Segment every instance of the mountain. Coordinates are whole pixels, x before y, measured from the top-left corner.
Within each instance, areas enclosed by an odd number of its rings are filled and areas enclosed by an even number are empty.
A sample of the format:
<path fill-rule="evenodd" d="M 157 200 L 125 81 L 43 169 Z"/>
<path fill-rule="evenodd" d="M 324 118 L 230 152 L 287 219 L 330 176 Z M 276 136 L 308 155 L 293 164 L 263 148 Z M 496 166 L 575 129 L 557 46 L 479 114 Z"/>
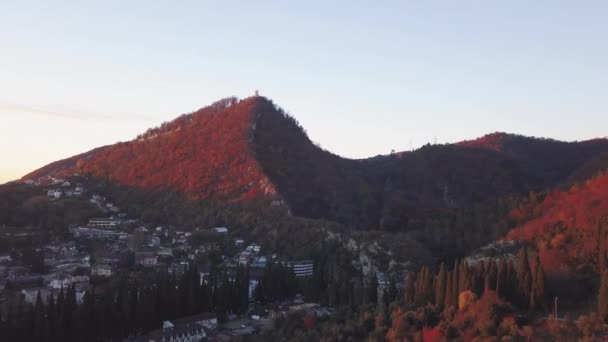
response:
<path fill-rule="evenodd" d="M 253 116 L 263 102 L 252 98 L 237 102 L 233 97 L 221 101 L 188 115 L 184 115 L 155 129 L 149 130 L 134 140 L 105 147 L 55 163 L 29 174 L 24 178 L 34 178 L 55 174 L 68 174 L 76 172 L 90 175 L 146 190 L 176 190 L 182 192 L 192 199 L 206 199 L 211 198 L 224 201 L 239 201 L 263 195 L 274 196 L 276 192 L 272 184 L 262 171 L 249 146 L 254 129 Z"/>
<path fill-rule="evenodd" d="M 606 151 L 606 139 L 595 139 L 578 142 L 566 142 L 543 138 L 532 138 L 518 135 L 496 132 L 474 140 L 460 142 L 458 145 L 494 151 L 517 161 L 532 171 L 532 175 L 537 177 L 536 181 L 546 187 L 551 186 L 573 175 L 574 171 L 586 164 L 587 169 L 591 168 L 590 164 L 594 159 L 601 158 Z"/>
<path fill-rule="evenodd" d="M 79 173 L 137 189 L 157 192 L 177 192 L 192 200 L 228 204 L 265 200 L 283 204 L 296 216 L 333 221 L 358 230 L 415 231 L 434 225 L 438 219 L 454 222 L 456 213 L 481 206 L 495 207 L 500 199 L 510 196 L 520 196 L 561 186 L 601 168 L 608 152 L 608 140 L 602 139 L 572 143 L 500 133 L 491 134 L 475 140 L 445 145 L 428 145 L 411 152 L 358 160 L 343 158 L 314 145 L 298 122 L 266 98 L 257 96 L 240 100 L 229 98 L 149 130 L 134 140 L 103 147 L 44 167 L 27 175 L 23 179 Z"/>

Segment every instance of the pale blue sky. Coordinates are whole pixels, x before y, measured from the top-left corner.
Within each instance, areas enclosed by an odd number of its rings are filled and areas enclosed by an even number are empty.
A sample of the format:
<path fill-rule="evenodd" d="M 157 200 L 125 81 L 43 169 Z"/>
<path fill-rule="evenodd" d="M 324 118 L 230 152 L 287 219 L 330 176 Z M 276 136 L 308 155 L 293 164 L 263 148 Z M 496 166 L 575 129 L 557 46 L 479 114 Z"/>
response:
<path fill-rule="evenodd" d="M 45 164 L 105 144 L 128 140 L 147 128 L 230 95 L 247 97 L 257 89 L 294 115 L 308 131 L 312 139 L 331 151 L 347 157 L 365 157 L 419 146 L 430 141 L 451 142 L 476 137 L 496 130 L 568 140 L 580 140 L 607 135 L 608 120 L 608 2 L 602 1 L 274 1 L 14 1 L 0 0 L 0 184 Z"/>

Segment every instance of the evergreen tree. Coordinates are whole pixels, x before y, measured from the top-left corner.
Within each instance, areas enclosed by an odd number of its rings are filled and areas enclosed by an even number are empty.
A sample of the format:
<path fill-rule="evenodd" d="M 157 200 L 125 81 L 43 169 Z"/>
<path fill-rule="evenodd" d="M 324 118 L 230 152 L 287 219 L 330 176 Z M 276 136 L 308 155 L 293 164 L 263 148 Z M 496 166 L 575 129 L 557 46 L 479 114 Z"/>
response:
<path fill-rule="evenodd" d="M 415 285 L 416 280 L 413 273 L 408 273 L 405 280 L 404 297 L 404 303 L 406 307 L 410 307 L 414 305 L 415 299 L 415 290 L 416 292 Z M 391 285 L 389 288 L 389 295 L 391 290 L 394 286 L 395 293 L 397 291 L 396 286 L 396 282 L 391 280 Z"/>
<path fill-rule="evenodd" d="M 460 267 L 459 284 L 458 289 L 459 287 L 458 293 L 461 293 L 468 290 L 471 290 L 472 286 L 471 281 L 471 273 L 468 264 L 466 260 L 461 263 Z"/>
<path fill-rule="evenodd" d="M 452 289 L 451 293 L 452 297 L 451 301 L 452 305 L 457 305 L 458 302 L 459 290 L 460 281 L 459 283 L 460 270 L 460 266 L 458 260 L 456 260 L 452 272 Z"/>
<path fill-rule="evenodd" d="M 39 290 L 36 297 L 36 301 L 34 307 L 34 341 L 45 341 L 49 338 L 46 334 L 47 330 L 46 323 L 46 317 L 44 303 L 43 303 L 40 291 Z"/>
<path fill-rule="evenodd" d="M 444 306 L 447 307 L 454 305 L 453 301 L 452 288 L 452 272 L 447 272 L 446 277 L 446 283 L 444 299 Z"/>
<path fill-rule="evenodd" d="M 604 271 L 600 278 L 600 283 L 598 297 L 598 313 L 602 322 L 606 323 L 608 318 L 608 271 Z"/>
<path fill-rule="evenodd" d="M 445 301 L 446 285 L 447 280 L 446 277 L 446 272 L 444 263 L 441 263 L 439 272 L 436 277 L 435 284 L 434 294 L 435 304 L 440 307 L 443 307 Z"/>
<path fill-rule="evenodd" d="M 366 303 L 371 303 L 375 305 L 377 304 L 378 300 L 378 282 L 377 277 L 375 273 L 372 273 L 369 278 L 368 284 L 366 290 Z"/>
<path fill-rule="evenodd" d="M 507 284 L 507 264 L 504 258 L 501 258 L 498 265 L 497 269 L 496 280 L 495 288 L 497 295 L 502 297 L 504 298 L 505 293 L 504 295 L 503 287 L 504 289 L 506 282 Z"/>
<path fill-rule="evenodd" d="M 521 291 L 522 297 L 528 299 L 530 295 L 532 287 L 532 275 L 529 264 L 528 257 L 527 249 L 524 245 L 520 250 L 516 258 L 517 262 L 516 270 L 517 274 L 518 287 Z"/>
<path fill-rule="evenodd" d="M 597 236 L 598 246 L 598 261 L 599 275 L 603 274 L 606 269 L 606 263 L 608 256 L 608 221 L 605 217 L 598 222 Z"/>
<path fill-rule="evenodd" d="M 545 282 L 546 280 L 544 270 L 539 256 L 537 255 L 535 263 L 534 280 L 534 285 L 533 287 L 534 293 L 537 299 L 537 304 L 544 305 L 546 295 L 545 292 Z"/>

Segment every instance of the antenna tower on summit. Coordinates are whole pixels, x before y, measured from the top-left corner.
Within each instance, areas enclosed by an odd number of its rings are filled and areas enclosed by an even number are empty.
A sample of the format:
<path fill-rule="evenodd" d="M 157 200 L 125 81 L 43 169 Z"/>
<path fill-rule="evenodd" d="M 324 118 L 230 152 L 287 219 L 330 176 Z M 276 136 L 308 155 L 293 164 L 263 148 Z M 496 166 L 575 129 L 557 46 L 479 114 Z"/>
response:
<path fill-rule="evenodd" d="M 259 91 L 257 90 L 255 90 L 255 97 L 259 97 Z"/>

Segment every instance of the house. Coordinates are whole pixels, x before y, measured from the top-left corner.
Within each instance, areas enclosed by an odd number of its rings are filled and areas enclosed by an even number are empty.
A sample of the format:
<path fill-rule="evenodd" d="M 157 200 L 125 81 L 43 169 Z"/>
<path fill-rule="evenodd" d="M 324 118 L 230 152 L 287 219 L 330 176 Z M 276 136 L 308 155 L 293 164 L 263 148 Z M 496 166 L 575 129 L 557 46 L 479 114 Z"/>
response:
<path fill-rule="evenodd" d="M 112 276 L 113 272 L 113 270 L 111 266 L 106 264 L 102 264 L 100 265 L 96 265 L 91 268 L 91 275 L 93 276 L 104 277 L 108 277 Z"/>
<path fill-rule="evenodd" d="M 31 304 L 35 304 L 37 299 L 38 294 L 39 292 L 41 296 L 41 300 L 45 303 L 47 302 L 49 297 L 52 292 L 53 291 L 49 289 L 44 287 L 37 287 L 33 288 L 23 289 L 19 292 L 23 295 L 23 298 L 26 302 Z"/>
<path fill-rule="evenodd" d="M 12 261 L 12 257 L 9 255 L 0 255 L 0 264 L 6 264 L 11 262 Z"/>
<path fill-rule="evenodd" d="M 114 213 L 118 213 L 120 212 L 120 208 L 114 205 L 110 204 L 108 204 L 107 207 L 108 210 Z"/>
<path fill-rule="evenodd" d="M 90 202 L 93 203 L 100 203 L 104 201 L 105 201 L 105 197 L 95 194 L 91 196 Z"/>
<path fill-rule="evenodd" d="M 117 228 L 121 223 L 121 221 L 116 219 L 110 218 L 91 218 L 88 223 L 89 228 L 90 227 L 102 229 L 107 229 L 112 230 Z"/>
<path fill-rule="evenodd" d="M 75 238 L 98 238 L 102 239 L 107 238 L 125 238 L 129 236 L 128 234 L 120 232 L 102 229 L 81 227 L 75 228 L 70 228 L 70 232 L 72 233 Z"/>
<path fill-rule="evenodd" d="M 248 313 L 248 317 L 253 320 L 257 320 L 264 319 L 268 317 L 270 312 L 268 308 L 264 306 L 260 305 L 255 305 L 253 309 Z"/>
<path fill-rule="evenodd" d="M 51 177 L 51 180 L 52 184 L 57 185 L 57 184 L 61 184 L 65 181 L 64 180 L 59 178 L 55 178 Z"/>
<path fill-rule="evenodd" d="M 201 284 L 202 285 L 205 280 L 205 278 L 209 276 L 211 273 L 211 265 L 209 264 L 198 264 L 197 267 L 197 271 L 198 271 Z"/>
<path fill-rule="evenodd" d="M 227 234 L 229 230 L 227 229 L 229 228 L 223 227 L 216 227 L 212 229 L 215 233 L 223 234 Z"/>
<path fill-rule="evenodd" d="M 251 252 L 245 251 L 241 253 L 238 258 L 238 264 L 242 266 L 247 266 L 251 260 L 253 256 Z"/>
<path fill-rule="evenodd" d="M 264 268 L 266 267 L 268 262 L 268 258 L 265 256 L 261 256 L 253 259 L 253 261 L 250 266 L 253 268 Z"/>
<path fill-rule="evenodd" d="M 180 262 L 178 263 L 171 263 L 168 268 L 168 273 L 170 274 L 174 274 L 179 277 L 183 275 L 187 271 L 188 267 L 188 262 Z"/>
<path fill-rule="evenodd" d="M 59 279 L 59 278 L 54 279 L 49 283 L 49 287 L 57 289 L 66 288 L 74 284 L 89 283 L 89 277 L 86 275 L 80 275 L 76 276 L 67 276 L 63 278 Z"/>
<path fill-rule="evenodd" d="M 254 301 L 255 299 L 256 291 L 259 286 L 260 281 L 259 280 L 251 279 L 249 280 L 248 291 L 248 299 L 250 303 Z"/>
<path fill-rule="evenodd" d="M 152 252 L 137 252 L 135 255 L 135 263 L 143 266 L 146 267 L 156 266 L 158 263 L 158 258 L 156 254 Z"/>
<path fill-rule="evenodd" d="M 150 236 L 149 240 L 148 241 L 148 246 L 152 248 L 161 246 L 160 245 L 160 241 L 161 242 L 159 237 L 155 236 Z"/>
<path fill-rule="evenodd" d="M 52 189 L 47 191 L 47 197 L 52 200 L 56 200 L 61 198 L 63 194 L 62 191 L 54 189 Z"/>
<path fill-rule="evenodd" d="M 260 252 L 261 248 L 260 246 L 256 244 L 252 244 L 252 245 L 247 246 L 246 251 L 251 252 L 249 253 L 254 253 L 256 254 Z"/>
<path fill-rule="evenodd" d="M 312 260 L 302 260 L 300 261 L 296 261 L 290 262 L 288 263 L 289 267 L 293 270 L 295 276 L 299 278 L 302 277 L 312 276 L 314 271 L 314 264 Z"/>
<path fill-rule="evenodd" d="M 235 241 L 235 245 L 236 247 L 240 247 L 244 245 L 244 240 L 242 239 L 236 239 Z"/>
<path fill-rule="evenodd" d="M 198 315 L 186 317 L 169 321 L 164 321 L 161 329 L 151 332 L 148 337 L 148 341 L 155 342 L 197 342 L 202 340 L 207 336 L 207 332 L 214 331 L 217 327 L 217 316 L 213 313 L 204 313 Z"/>
<path fill-rule="evenodd" d="M 389 284 L 384 273 L 380 272 L 377 272 L 376 275 L 377 282 L 378 284 L 378 288 L 382 289 L 387 288 Z"/>

